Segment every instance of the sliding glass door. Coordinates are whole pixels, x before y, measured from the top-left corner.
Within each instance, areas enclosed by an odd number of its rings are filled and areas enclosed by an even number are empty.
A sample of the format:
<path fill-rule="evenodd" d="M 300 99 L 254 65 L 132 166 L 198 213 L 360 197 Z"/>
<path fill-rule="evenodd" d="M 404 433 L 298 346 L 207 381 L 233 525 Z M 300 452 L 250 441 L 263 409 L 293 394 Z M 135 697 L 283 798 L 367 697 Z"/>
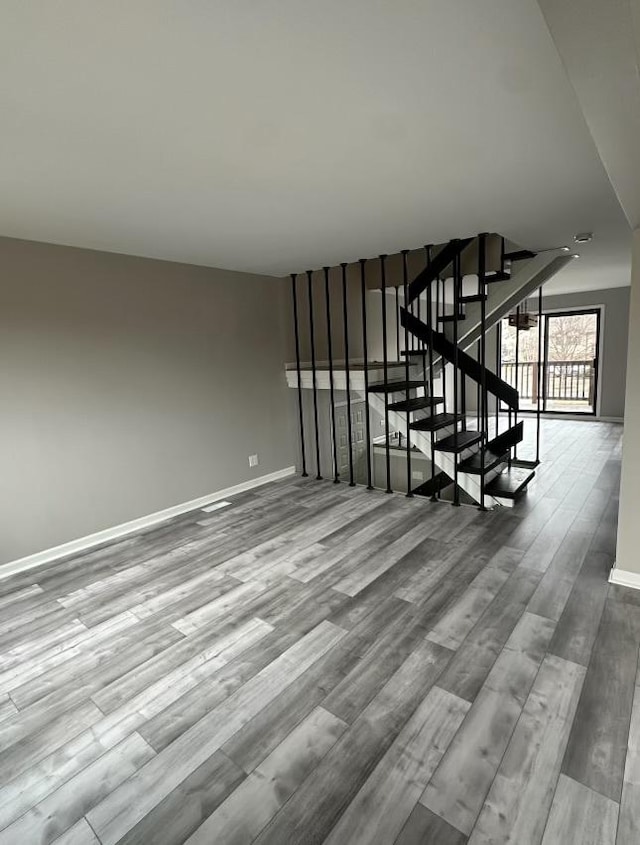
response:
<path fill-rule="evenodd" d="M 542 316 L 541 323 L 519 331 L 506 320 L 502 320 L 500 336 L 501 377 L 520 391 L 520 407 L 522 411 L 536 411 L 539 392 L 541 410 L 550 413 L 595 414 L 597 404 L 598 358 L 600 322 L 600 311 L 596 309 L 569 312 L 547 312 Z M 539 367 L 539 349 L 541 354 Z"/>

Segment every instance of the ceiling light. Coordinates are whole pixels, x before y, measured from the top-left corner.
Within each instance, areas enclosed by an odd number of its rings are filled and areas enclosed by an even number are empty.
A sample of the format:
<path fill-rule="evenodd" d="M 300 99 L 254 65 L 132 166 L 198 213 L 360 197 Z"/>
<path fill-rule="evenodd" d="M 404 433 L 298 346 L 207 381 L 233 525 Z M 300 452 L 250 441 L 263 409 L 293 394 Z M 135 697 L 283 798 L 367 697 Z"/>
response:
<path fill-rule="evenodd" d="M 560 248 L 562 252 L 569 252 L 571 248 L 570 247 L 565 245 Z"/>
<path fill-rule="evenodd" d="M 575 253 L 571 255 L 571 258 L 576 259 L 580 258 L 580 254 L 576 253 Z"/>
<path fill-rule="evenodd" d="M 593 239 L 593 234 L 589 232 L 579 233 L 574 236 L 574 241 L 581 244 L 588 243 Z"/>

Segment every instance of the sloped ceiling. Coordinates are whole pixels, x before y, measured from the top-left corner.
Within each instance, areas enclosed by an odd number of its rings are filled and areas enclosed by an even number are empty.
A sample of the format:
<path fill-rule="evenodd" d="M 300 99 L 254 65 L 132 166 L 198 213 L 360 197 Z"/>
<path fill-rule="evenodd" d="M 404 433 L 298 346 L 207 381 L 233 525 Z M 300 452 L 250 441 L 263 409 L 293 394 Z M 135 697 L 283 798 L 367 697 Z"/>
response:
<path fill-rule="evenodd" d="M 576 94 L 595 143 L 613 186 L 632 228 L 640 227 L 640 0 L 582 0 L 578 3 L 567 0 L 540 0 L 541 7 Z"/>
<path fill-rule="evenodd" d="M 562 290 L 629 284 L 629 229 L 537 0 L 264 0 L 183 0 L 133 0 L 129 2 L 4 0 L 0 13 L 0 234 L 270 274 L 282 274 L 483 231 L 498 231 L 524 246 L 539 248 L 567 243 L 577 231 L 595 231 L 596 239 L 553 285 Z"/>

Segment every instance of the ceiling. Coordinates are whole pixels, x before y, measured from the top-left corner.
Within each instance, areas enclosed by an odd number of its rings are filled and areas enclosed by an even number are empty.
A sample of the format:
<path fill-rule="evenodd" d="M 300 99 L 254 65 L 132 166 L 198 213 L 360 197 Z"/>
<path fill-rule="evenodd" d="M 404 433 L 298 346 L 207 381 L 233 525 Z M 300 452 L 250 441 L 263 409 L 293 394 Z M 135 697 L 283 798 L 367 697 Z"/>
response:
<path fill-rule="evenodd" d="M 536 0 L 253 0 L 133 0 L 129 2 L 4 0 L 0 14 L 0 234 L 4 235 L 276 275 L 492 230 L 532 249 L 570 243 L 575 232 L 595 231 L 595 239 L 552 284 L 557 291 L 627 285 L 630 277 L 630 230 L 571 82 Z"/>

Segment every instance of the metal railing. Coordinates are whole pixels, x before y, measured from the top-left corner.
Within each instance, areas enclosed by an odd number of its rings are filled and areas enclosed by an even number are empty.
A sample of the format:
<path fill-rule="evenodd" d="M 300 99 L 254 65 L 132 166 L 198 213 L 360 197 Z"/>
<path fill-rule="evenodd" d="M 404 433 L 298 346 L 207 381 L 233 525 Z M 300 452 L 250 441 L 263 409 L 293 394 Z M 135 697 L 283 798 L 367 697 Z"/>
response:
<path fill-rule="evenodd" d="M 586 361 L 549 361 L 540 376 L 540 389 L 544 391 L 544 395 L 547 400 L 593 402 L 595 382 L 594 360 Z M 521 398 L 536 403 L 538 396 L 538 362 L 520 362 L 516 365 L 512 362 L 502 362 L 501 375 L 506 382 L 518 390 Z"/>

